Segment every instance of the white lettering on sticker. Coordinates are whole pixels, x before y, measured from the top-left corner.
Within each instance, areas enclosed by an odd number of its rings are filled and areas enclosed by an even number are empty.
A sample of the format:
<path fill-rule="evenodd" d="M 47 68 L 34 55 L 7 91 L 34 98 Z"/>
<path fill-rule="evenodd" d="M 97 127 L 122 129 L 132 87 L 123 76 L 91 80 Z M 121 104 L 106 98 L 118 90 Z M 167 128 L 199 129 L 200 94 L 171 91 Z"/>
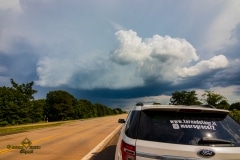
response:
<path fill-rule="evenodd" d="M 181 120 L 170 120 L 170 122 L 172 125 L 173 129 L 179 129 L 181 128 L 188 129 L 209 130 L 216 130 L 215 126 L 217 126 L 216 122 L 212 121 L 196 120 L 188 120 L 185 119 Z"/>

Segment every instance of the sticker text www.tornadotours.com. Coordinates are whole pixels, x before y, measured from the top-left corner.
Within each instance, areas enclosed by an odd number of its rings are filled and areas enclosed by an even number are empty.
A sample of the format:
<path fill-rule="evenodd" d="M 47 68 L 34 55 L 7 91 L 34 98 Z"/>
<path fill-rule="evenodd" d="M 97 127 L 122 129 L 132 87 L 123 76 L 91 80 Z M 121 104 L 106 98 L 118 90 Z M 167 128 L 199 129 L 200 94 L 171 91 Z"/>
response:
<path fill-rule="evenodd" d="M 181 129 L 179 128 L 186 129 L 196 129 L 201 130 L 199 129 L 206 130 L 216 130 L 216 126 L 217 126 L 216 122 L 212 121 L 196 120 L 187 120 L 184 119 L 180 120 L 170 120 L 171 125 L 172 123 L 173 129 Z"/>
<path fill-rule="evenodd" d="M 15 145 L 17 146 L 11 145 L 7 145 L 7 149 L 20 149 L 20 153 L 29 154 L 33 153 L 33 150 L 38 149 L 42 148 L 40 147 L 42 146 L 32 146 L 32 142 L 27 138 L 26 138 L 20 143 L 23 145 Z"/>

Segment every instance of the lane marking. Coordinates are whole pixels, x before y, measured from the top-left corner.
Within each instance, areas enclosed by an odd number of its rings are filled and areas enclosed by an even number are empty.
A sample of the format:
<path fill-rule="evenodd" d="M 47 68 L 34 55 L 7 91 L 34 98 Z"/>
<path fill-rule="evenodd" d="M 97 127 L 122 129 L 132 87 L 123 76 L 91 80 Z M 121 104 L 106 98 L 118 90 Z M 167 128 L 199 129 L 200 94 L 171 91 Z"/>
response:
<path fill-rule="evenodd" d="M 42 141 L 46 141 L 57 137 L 62 136 L 66 134 L 67 134 L 81 130 L 84 128 L 89 128 L 89 126 L 86 127 L 85 125 L 84 127 L 79 129 L 75 129 L 62 133 L 55 135 L 50 136 L 39 139 L 39 140 L 32 141 L 31 140 L 32 144 L 36 144 L 42 142 Z M 102 144 L 102 146 L 104 142 L 108 140 L 108 138 L 114 137 L 113 136 L 116 131 L 117 133 L 118 128 L 119 130 L 122 125 L 121 125 L 118 127 L 109 135 L 99 144 L 103 143 Z M 13 149 L 9 149 L 8 148 L 0 150 L 0 154 L 2 154 L 15 150 Z M 22 144 L 18 144 L 20 145 L 16 145 L 18 146 L 22 146 Z M 98 150 L 101 146 L 99 145 L 99 146 Z M 89 153 L 90 155 L 90 152 Z"/>
<path fill-rule="evenodd" d="M 11 151 L 13 149 L 2 149 L 4 150 L 0 150 L 0 154 L 1 154 Z"/>
<path fill-rule="evenodd" d="M 122 126 L 123 125 L 120 125 L 113 131 L 103 140 L 94 148 L 86 155 L 81 159 L 83 160 L 87 160 L 91 159 L 92 156 L 96 154 L 97 150 L 98 152 L 101 147 L 106 145 L 106 143 L 108 143 L 115 134 L 119 131 Z"/>
<path fill-rule="evenodd" d="M 72 133 L 73 132 L 75 132 L 82 129 L 83 128 L 79 129 L 75 129 L 59 134 L 50 136 L 46 137 L 45 137 L 41 139 L 33 141 L 32 142 L 31 140 L 32 144 L 36 144 L 40 142 L 49 140 L 57 137 Z M 2 149 L 4 150 L 0 150 L 0 154 L 3 154 L 11 151 L 15 149 Z M 22 146 L 22 144 L 18 144 L 20 145 L 16 145 L 18 146 Z"/>

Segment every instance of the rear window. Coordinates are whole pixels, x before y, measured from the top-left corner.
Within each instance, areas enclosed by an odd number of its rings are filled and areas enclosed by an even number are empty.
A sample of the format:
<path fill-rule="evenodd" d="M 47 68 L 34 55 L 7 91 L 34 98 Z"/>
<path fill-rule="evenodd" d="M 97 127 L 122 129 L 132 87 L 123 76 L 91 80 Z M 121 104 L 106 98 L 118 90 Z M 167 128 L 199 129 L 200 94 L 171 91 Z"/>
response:
<path fill-rule="evenodd" d="M 141 112 L 137 138 L 143 140 L 168 143 L 180 144 L 197 145 L 203 145 L 226 146 L 240 146 L 240 125 L 230 117 L 224 114 L 194 113 L 180 112 L 158 111 L 154 111 L 146 110 Z"/>

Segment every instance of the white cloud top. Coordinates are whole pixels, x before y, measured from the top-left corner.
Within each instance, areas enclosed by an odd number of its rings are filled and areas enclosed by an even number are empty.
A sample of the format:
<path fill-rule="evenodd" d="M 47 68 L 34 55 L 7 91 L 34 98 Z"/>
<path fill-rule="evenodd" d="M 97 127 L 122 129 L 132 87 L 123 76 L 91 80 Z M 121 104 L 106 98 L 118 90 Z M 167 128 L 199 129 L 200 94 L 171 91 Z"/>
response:
<path fill-rule="evenodd" d="M 184 68 L 177 67 L 175 71 L 177 72 L 179 76 L 183 77 L 194 76 L 201 74 L 201 73 L 210 72 L 211 70 L 224 68 L 228 66 L 228 61 L 224 55 L 218 55 L 220 56 L 215 56 L 212 58 L 208 60 L 203 60 L 196 64 L 196 65 L 189 67 L 182 67 Z"/>
<path fill-rule="evenodd" d="M 191 65 L 191 62 L 197 61 L 199 58 L 197 55 L 196 51 L 192 45 L 184 39 L 176 38 L 172 38 L 169 36 L 165 36 L 155 35 L 151 38 L 143 39 L 138 36 L 136 32 L 132 31 L 133 30 L 125 31 L 122 30 L 115 33 L 118 43 L 118 47 L 110 54 L 110 58 L 119 65 L 134 64 L 136 65 L 137 70 L 135 71 L 140 78 L 145 81 L 154 82 L 173 82 L 173 79 L 178 76 L 183 77 L 191 76 L 195 76 L 215 69 L 224 68 L 227 66 L 228 62 L 225 56 L 221 55 L 220 56 L 216 56 L 208 60 L 200 61 L 195 66 L 185 67 Z"/>
<path fill-rule="evenodd" d="M 159 35 L 155 35 L 151 38 L 143 39 L 136 35 L 138 34 L 132 30 L 126 31 L 121 30 L 115 33 L 118 43 L 118 47 L 112 54 L 111 52 L 110 58 L 117 63 L 122 64 L 127 64 L 135 62 L 142 62 L 148 60 L 152 61 L 156 60 L 162 63 L 169 63 L 169 61 L 180 61 L 180 63 L 186 63 L 193 61 L 197 61 L 198 57 L 193 46 L 184 39 L 174 38 L 167 36 L 163 37 Z"/>

